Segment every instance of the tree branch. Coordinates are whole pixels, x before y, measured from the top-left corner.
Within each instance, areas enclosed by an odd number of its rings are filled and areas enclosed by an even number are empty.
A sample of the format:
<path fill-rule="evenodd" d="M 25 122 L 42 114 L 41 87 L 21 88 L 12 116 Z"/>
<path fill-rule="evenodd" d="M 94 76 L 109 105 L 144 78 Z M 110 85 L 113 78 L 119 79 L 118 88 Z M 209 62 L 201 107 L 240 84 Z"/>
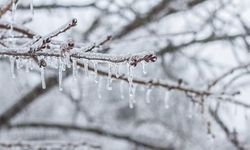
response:
<path fill-rule="evenodd" d="M 96 127 L 87 127 L 72 125 L 65 124 L 47 123 L 40 122 L 38 123 L 33 122 L 35 123 L 29 122 L 31 123 L 20 123 L 6 126 L 8 127 L 6 128 L 13 129 L 32 128 L 47 128 L 63 130 L 70 130 L 74 131 L 85 132 L 102 136 L 107 137 L 111 137 L 115 139 L 122 140 L 124 140 L 133 144 L 139 145 L 147 148 L 161 150 L 174 150 L 174 148 L 170 146 L 159 146 L 159 145 L 143 141 L 133 137 L 128 134 L 118 133 L 112 132 L 105 129 L 100 128 Z"/>
<path fill-rule="evenodd" d="M 225 124 L 219 116 L 216 111 L 214 111 L 210 108 L 209 110 L 210 114 L 218 125 L 219 125 L 224 132 L 228 140 L 239 150 L 248 150 L 242 146 L 239 141 L 237 135 L 236 131 L 232 132 L 234 133 L 230 132 L 230 130 Z"/>

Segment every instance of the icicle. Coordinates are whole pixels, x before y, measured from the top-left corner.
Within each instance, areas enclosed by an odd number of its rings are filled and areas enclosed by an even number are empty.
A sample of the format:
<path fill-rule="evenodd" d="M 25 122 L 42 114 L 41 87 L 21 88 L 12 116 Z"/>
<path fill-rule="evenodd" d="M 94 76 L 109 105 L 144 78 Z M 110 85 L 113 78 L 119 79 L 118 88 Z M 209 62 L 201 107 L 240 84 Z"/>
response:
<path fill-rule="evenodd" d="M 119 69 L 120 71 L 119 67 L 120 69 L 119 64 L 115 64 L 115 74 L 116 78 L 119 78 L 120 74 L 119 76 Z"/>
<path fill-rule="evenodd" d="M 10 61 L 11 71 L 11 75 L 13 79 L 16 78 L 15 71 L 15 64 L 16 58 L 11 56 L 10 57 Z"/>
<path fill-rule="evenodd" d="M 32 59 L 29 59 L 28 65 L 29 65 L 30 70 L 33 70 L 33 66 L 34 68 L 33 64 Z"/>
<path fill-rule="evenodd" d="M 193 115 L 193 111 L 194 103 L 193 102 L 189 102 L 189 106 L 188 115 L 187 117 L 190 119 L 192 119 Z"/>
<path fill-rule="evenodd" d="M 88 66 L 88 60 L 87 60 L 85 61 L 84 62 L 84 66 L 85 74 L 88 78 L 89 77 Z"/>
<path fill-rule="evenodd" d="M 107 82 L 106 86 L 107 90 L 112 90 L 112 85 L 111 87 L 112 81 L 112 66 L 110 62 L 109 64 L 109 68 L 108 75 Z"/>
<path fill-rule="evenodd" d="M 20 61 L 23 61 L 19 58 L 17 59 L 16 60 L 16 67 L 19 71 L 20 70 L 22 66 L 22 62 Z"/>
<path fill-rule="evenodd" d="M 133 80 L 133 70 L 132 66 L 128 63 L 127 65 L 128 69 L 128 76 L 129 90 L 129 94 L 130 96 L 133 95 L 133 87 L 134 89 Z"/>
<path fill-rule="evenodd" d="M 34 14 L 33 1 L 34 0 L 30 0 L 30 5 L 31 17 L 33 19 Z"/>
<path fill-rule="evenodd" d="M 42 86 L 43 89 L 46 89 L 45 76 L 45 68 L 44 67 L 40 67 L 41 76 Z"/>
<path fill-rule="evenodd" d="M 94 73 L 94 79 L 97 84 L 98 82 L 98 73 L 97 70 L 98 72 L 97 67 L 97 62 L 93 61 Z"/>
<path fill-rule="evenodd" d="M 136 85 L 133 85 L 131 92 L 129 95 L 129 107 L 132 109 L 134 107 L 134 103 L 136 103 L 135 97 Z"/>
<path fill-rule="evenodd" d="M 211 150 L 215 150 L 215 136 L 214 138 L 212 134 L 211 136 L 208 137 L 210 137 L 211 149 Z"/>
<path fill-rule="evenodd" d="M 134 106 L 133 102 L 134 100 L 133 99 L 134 97 L 133 96 L 129 96 L 129 108 L 133 109 Z"/>
<path fill-rule="evenodd" d="M 124 81 L 121 81 L 120 84 L 120 93 L 121 99 L 124 99 L 125 98 L 124 93 Z"/>
<path fill-rule="evenodd" d="M 52 60 L 46 62 L 49 62 L 52 68 L 58 69 L 59 65 L 58 64 L 58 59 L 54 57 L 48 57 Z"/>
<path fill-rule="evenodd" d="M 58 76 L 59 87 L 59 91 L 62 91 L 63 90 L 62 85 L 63 72 L 64 68 L 64 63 L 63 63 L 61 58 L 59 58 L 59 62 L 58 71 L 59 71 Z"/>
<path fill-rule="evenodd" d="M 15 20 L 15 16 L 16 8 L 16 4 L 14 1 L 12 4 L 11 17 L 11 27 L 10 25 L 11 35 L 13 39 L 14 37 L 13 31 L 13 27 Z"/>
<path fill-rule="evenodd" d="M 248 112 L 246 108 L 245 107 L 244 112 L 245 120 L 248 120 Z"/>
<path fill-rule="evenodd" d="M 70 68 L 71 68 L 70 53 L 68 52 L 66 52 L 65 55 L 65 63 L 69 69 Z"/>
<path fill-rule="evenodd" d="M 77 80 L 78 71 L 77 64 L 77 60 L 75 59 L 72 60 L 72 64 L 73 78 L 75 80 Z"/>
<path fill-rule="evenodd" d="M 151 102 L 150 98 L 152 90 L 151 86 L 150 88 L 149 86 L 146 92 L 146 103 L 150 103 Z"/>
<path fill-rule="evenodd" d="M 234 105 L 234 115 L 237 116 L 238 114 L 238 112 L 237 105 Z"/>
<path fill-rule="evenodd" d="M 165 92 L 164 101 L 164 105 L 167 110 L 169 107 L 169 91 L 167 91 Z"/>
<path fill-rule="evenodd" d="M 143 60 L 141 64 L 143 65 L 142 66 L 143 74 L 146 75 L 147 73 L 145 66 L 145 62 Z"/>
<path fill-rule="evenodd" d="M 30 59 L 26 60 L 25 67 L 25 72 L 28 73 L 29 73 L 30 69 L 29 71 L 30 68 L 29 63 L 30 60 L 28 60 Z"/>
<path fill-rule="evenodd" d="M 101 82 L 102 78 L 100 76 L 98 84 L 98 99 L 102 99 L 101 88 Z"/>

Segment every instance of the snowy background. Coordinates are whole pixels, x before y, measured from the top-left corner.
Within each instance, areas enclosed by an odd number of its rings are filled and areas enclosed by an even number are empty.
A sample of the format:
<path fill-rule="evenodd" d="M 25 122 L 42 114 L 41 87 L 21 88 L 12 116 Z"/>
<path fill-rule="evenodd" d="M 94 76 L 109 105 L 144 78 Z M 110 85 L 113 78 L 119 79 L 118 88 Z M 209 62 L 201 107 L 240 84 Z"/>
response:
<path fill-rule="evenodd" d="M 7 124 L 0 121 L 0 146 L 6 143 L 37 143 L 32 149 L 36 149 L 41 145 L 48 149 L 54 146 L 62 147 L 63 143 L 87 143 L 90 149 L 117 150 L 145 150 L 149 149 L 184 150 L 219 150 L 238 149 L 245 150 L 250 149 L 249 110 L 249 68 L 247 64 L 244 68 L 229 75 L 217 85 L 210 90 L 215 93 L 241 91 L 240 95 L 229 97 L 235 102 L 230 102 L 213 97 L 205 98 L 205 112 L 201 113 L 200 106 L 192 102 L 192 99 L 182 92 L 177 90 L 167 90 L 161 87 L 150 87 L 146 85 L 136 85 L 135 102 L 133 109 L 129 108 L 129 86 L 126 82 L 114 79 L 109 87 L 110 78 L 99 76 L 95 80 L 95 74 L 91 71 L 87 77 L 83 69 L 79 69 L 77 80 L 73 80 L 71 73 L 67 77 L 64 73 L 63 90 L 59 91 L 57 83 L 48 89 L 40 91 L 38 95 L 33 98 L 32 102 L 11 118 Z M 183 80 L 183 86 L 202 91 L 207 90 L 207 86 L 218 77 L 232 68 L 249 63 L 249 58 L 250 0 L 124 0 L 69 0 L 19 0 L 14 19 L 14 24 L 20 24 L 42 36 L 52 32 L 73 18 L 78 18 L 77 26 L 55 38 L 59 40 L 75 39 L 74 41 L 87 46 L 101 41 L 110 35 L 114 38 L 108 46 L 108 50 L 103 49 L 99 52 L 115 55 L 124 55 L 150 51 L 154 51 L 158 58 L 156 62 L 145 64 L 145 74 L 142 63 L 135 67 L 133 74 L 134 78 L 149 80 L 159 80 L 174 85 L 178 85 L 179 78 Z M 15 104 L 22 100 L 36 87 L 41 85 L 40 69 L 36 66 L 28 72 L 23 68 L 15 70 L 16 78 L 12 78 L 9 59 L 1 56 L 0 71 L 0 116 Z M 124 29 L 128 25 L 135 20 L 146 17 L 152 9 L 160 3 L 164 3 L 164 8 L 154 13 L 153 17 L 148 17 L 142 24 L 138 23 L 134 30 Z M 209 112 L 209 109 L 216 110 L 228 130 L 228 134 Z M 58 69 L 46 68 L 45 73 L 45 78 L 54 77 L 57 81 Z M 0 23 L 5 22 L 11 23 L 12 14 L 10 11 L 0 18 Z M 108 64 L 99 64 L 96 68 L 108 72 Z M 119 65 L 120 73 L 127 74 L 127 65 Z M 7 0 L 0 0 L 0 6 L 4 5 Z M 30 7 L 32 2 L 34 7 L 34 16 Z M 0 28 L 1 35 L 8 34 Z M 30 124 L 37 124 L 33 126 L 21 126 Z M 93 2 L 94 6 L 85 6 Z M 76 147 L 79 149 L 83 149 L 81 145 Z M 57 5 L 59 8 L 49 8 Z M 211 122 L 211 129 L 207 126 Z M 55 126 L 49 128 L 48 124 Z M 2 37 L 0 41 L 5 41 Z M 209 129 L 212 133 L 208 134 Z"/>

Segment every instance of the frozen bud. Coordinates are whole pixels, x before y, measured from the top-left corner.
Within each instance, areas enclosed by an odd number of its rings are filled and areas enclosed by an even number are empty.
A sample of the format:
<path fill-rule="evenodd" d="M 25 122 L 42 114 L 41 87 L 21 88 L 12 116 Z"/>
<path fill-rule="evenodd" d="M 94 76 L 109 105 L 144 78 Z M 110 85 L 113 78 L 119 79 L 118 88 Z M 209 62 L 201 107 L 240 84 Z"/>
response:
<path fill-rule="evenodd" d="M 44 45 L 46 43 L 50 43 L 51 41 L 51 39 L 49 38 L 47 38 L 43 40 Z"/>
<path fill-rule="evenodd" d="M 77 24 L 77 19 L 75 18 L 73 19 L 72 20 L 71 26 L 72 24 L 72 26 L 76 26 Z"/>
<path fill-rule="evenodd" d="M 71 39 L 69 39 L 68 42 L 68 46 L 69 48 L 73 48 L 74 46 L 74 41 Z"/>
<path fill-rule="evenodd" d="M 41 59 L 39 65 L 41 67 L 46 67 L 46 65 L 47 65 L 45 60 L 43 59 Z"/>

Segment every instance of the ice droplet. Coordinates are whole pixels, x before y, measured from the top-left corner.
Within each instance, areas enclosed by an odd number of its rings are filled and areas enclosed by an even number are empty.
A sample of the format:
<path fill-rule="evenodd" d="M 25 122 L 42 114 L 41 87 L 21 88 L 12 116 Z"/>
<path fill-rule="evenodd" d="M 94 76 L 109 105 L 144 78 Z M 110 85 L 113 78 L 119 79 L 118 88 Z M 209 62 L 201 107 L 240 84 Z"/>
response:
<path fill-rule="evenodd" d="M 10 63 L 11 75 L 13 79 L 16 78 L 15 71 L 15 64 L 16 58 L 11 56 L 10 57 Z"/>
<path fill-rule="evenodd" d="M 43 89 L 46 89 L 45 74 L 45 68 L 44 67 L 40 67 L 41 78 L 42 86 Z"/>

